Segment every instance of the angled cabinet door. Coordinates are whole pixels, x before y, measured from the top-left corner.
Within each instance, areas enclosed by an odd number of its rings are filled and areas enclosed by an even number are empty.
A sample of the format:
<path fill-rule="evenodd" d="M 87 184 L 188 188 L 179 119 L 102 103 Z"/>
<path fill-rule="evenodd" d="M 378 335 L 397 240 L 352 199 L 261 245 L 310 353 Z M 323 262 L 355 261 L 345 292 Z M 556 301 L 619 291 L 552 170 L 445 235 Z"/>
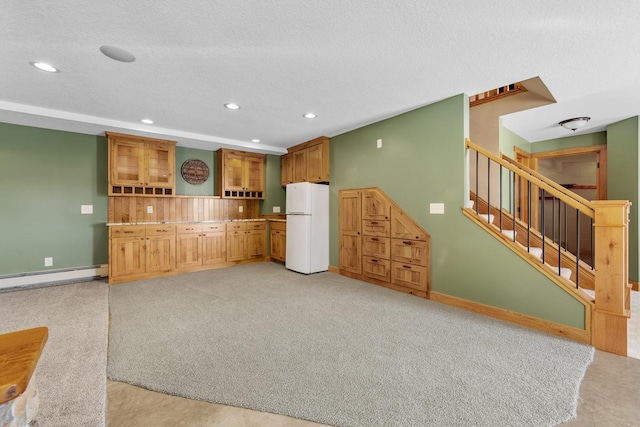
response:
<path fill-rule="evenodd" d="M 389 220 L 391 213 L 391 206 L 387 198 L 383 196 L 380 192 L 374 189 L 362 190 L 363 210 L 363 219 L 368 220 Z"/>

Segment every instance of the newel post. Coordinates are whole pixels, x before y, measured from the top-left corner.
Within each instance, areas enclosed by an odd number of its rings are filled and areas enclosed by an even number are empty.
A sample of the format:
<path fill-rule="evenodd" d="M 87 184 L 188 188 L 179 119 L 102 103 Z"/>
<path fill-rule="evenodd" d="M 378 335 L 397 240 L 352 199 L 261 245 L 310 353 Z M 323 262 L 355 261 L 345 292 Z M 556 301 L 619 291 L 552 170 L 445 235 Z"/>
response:
<path fill-rule="evenodd" d="M 595 254 L 595 308 L 592 318 L 592 345 L 597 348 L 609 352 L 625 356 L 627 355 L 627 322 L 630 312 L 630 292 L 628 276 L 628 230 L 630 202 L 618 200 L 591 201 L 595 213 L 594 220 Z"/>

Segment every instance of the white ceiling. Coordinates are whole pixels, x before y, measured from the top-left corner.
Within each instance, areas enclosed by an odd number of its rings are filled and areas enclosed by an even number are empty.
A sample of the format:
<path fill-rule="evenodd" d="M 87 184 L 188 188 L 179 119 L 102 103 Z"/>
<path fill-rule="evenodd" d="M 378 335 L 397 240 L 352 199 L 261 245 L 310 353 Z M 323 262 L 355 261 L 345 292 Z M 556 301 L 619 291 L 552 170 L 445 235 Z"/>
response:
<path fill-rule="evenodd" d="M 635 53 L 640 45 L 640 3 L 636 0 L 540 0 L 534 1 L 402 0 L 242 1 L 184 0 L 180 1 L 4 0 L 0 17 L 0 121 L 94 134 L 110 130 L 176 139 L 180 145 L 214 150 L 221 146 L 237 146 L 269 153 L 282 153 L 286 147 L 323 135 L 332 136 L 463 92 L 472 94 L 539 75 L 558 103 L 505 117 L 504 125 L 530 141 L 573 135 L 556 124 L 560 119 L 588 115 L 593 119 L 581 133 L 599 130 L 607 124 L 640 114 L 640 56 Z M 107 58 L 98 50 L 103 44 L 123 48 L 135 55 L 136 62 L 124 63 Z M 46 61 L 62 70 L 58 73 L 45 73 L 30 66 L 29 61 Z M 239 111 L 229 111 L 222 106 L 229 101 L 242 105 Z M 307 110 L 319 114 L 314 121 L 301 117 Z M 143 125 L 138 119 L 152 117 L 155 125 Z M 259 137 L 260 144 L 248 142 Z"/>

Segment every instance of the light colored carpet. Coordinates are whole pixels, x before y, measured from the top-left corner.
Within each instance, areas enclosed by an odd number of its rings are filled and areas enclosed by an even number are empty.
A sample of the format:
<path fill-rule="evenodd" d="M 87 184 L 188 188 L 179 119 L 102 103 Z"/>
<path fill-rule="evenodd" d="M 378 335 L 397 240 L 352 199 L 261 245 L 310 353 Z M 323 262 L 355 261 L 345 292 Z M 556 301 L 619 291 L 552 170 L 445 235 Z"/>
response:
<path fill-rule="evenodd" d="M 106 403 L 106 367 L 108 316 L 108 285 L 101 281 L 80 283 L 0 293 L 0 311 L 2 318 L 0 325 L 0 334 L 40 326 L 48 326 L 49 337 L 37 368 L 37 381 L 40 405 L 36 419 L 40 427 L 104 426 Z"/>
<path fill-rule="evenodd" d="M 546 426 L 558 424 L 575 416 L 579 385 L 594 354 L 593 348 L 330 273 L 307 276 L 294 273 L 275 263 L 262 263 L 110 286 L 111 323 L 108 362 L 108 378 L 175 395 L 287 415 L 337 426 Z"/>

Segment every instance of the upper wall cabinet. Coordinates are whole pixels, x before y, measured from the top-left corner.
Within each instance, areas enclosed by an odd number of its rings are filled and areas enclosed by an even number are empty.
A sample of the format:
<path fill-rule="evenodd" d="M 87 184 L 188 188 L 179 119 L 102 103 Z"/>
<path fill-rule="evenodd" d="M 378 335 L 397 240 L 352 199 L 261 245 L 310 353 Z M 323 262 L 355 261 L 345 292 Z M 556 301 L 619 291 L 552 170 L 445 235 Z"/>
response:
<path fill-rule="evenodd" d="M 108 195 L 165 196 L 175 195 L 175 141 L 155 139 L 110 132 L 106 132 L 108 143 L 108 163 L 109 173 L 108 178 L 109 184 Z"/>
<path fill-rule="evenodd" d="M 250 199 L 264 199 L 265 193 L 265 154 L 252 153 L 234 150 L 224 149 L 217 150 L 217 172 L 218 178 L 216 183 L 217 195 L 223 198 Z"/>
<path fill-rule="evenodd" d="M 288 154 L 281 156 L 281 185 L 285 186 L 290 183 L 299 182 L 329 183 L 329 137 L 322 136 L 298 145 L 288 148 Z"/>

